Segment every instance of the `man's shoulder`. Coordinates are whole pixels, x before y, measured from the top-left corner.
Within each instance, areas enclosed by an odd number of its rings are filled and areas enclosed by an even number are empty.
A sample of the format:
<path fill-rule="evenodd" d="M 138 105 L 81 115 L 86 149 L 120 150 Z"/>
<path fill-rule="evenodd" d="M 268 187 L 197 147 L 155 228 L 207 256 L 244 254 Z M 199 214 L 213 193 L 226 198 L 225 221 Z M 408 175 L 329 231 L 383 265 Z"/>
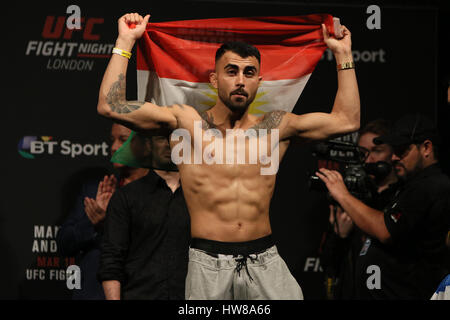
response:
<path fill-rule="evenodd" d="M 405 194 L 407 201 L 417 200 L 433 202 L 440 200 L 444 197 L 446 198 L 450 198 L 450 180 L 448 176 L 443 173 L 439 170 L 433 170 L 433 171 L 419 179 L 415 179 L 410 183 L 406 183 L 405 187 L 405 191 L 408 190 Z"/>
<path fill-rule="evenodd" d="M 268 129 L 268 130 L 272 129 L 279 128 L 281 122 L 285 116 L 288 112 L 284 110 L 274 110 L 266 112 L 263 116 L 260 116 L 258 123 L 251 128 L 254 129 Z"/>
<path fill-rule="evenodd" d="M 173 105 L 168 105 L 167 108 L 173 111 L 175 115 L 180 116 L 186 116 L 198 114 L 201 113 L 196 108 L 190 105 L 184 104 L 171 104 Z"/>
<path fill-rule="evenodd" d="M 133 181 L 121 187 L 120 190 L 125 193 L 132 193 L 137 190 L 144 188 L 144 187 L 152 185 L 153 182 L 156 178 L 156 174 L 152 171 L 154 170 L 150 169 L 148 174 Z"/>
<path fill-rule="evenodd" d="M 173 114 L 176 118 L 178 123 L 178 128 L 182 128 L 186 126 L 189 126 L 190 122 L 197 120 L 204 120 L 207 115 L 206 111 L 200 111 L 193 106 L 185 104 L 174 104 L 166 107 L 171 110 Z"/>
<path fill-rule="evenodd" d="M 429 190 L 430 192 L 434 192 L 437 190 L 444 190 L 450 193 L 450 178 L 444 173 L 442 171 L 439 166 L 436 165 L 429 169 L 430 170 L 429 174 L 425 176 L 423 180 L 419 183 L 417 183 L 418 187 L 420 188 Z"/>

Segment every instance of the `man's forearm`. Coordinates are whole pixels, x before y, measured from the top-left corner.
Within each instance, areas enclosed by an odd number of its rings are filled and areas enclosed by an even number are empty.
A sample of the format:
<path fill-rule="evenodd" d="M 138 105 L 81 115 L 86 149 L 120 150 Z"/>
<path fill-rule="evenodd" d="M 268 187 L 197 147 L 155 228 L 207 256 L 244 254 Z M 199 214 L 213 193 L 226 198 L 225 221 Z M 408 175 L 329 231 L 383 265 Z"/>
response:
<path fill-rule="evenodd" d="M 376 210 L 368 206 L 358 199 L 349 193 L 339 197 L 336 201 L 340 204 L 344 211 L 350 216 L 353 221 L 361 230 L 370 235 L 376 238 L 382 242 L 386 242 L 390 237 L 389 231 L 387 229 L 384 220 L 384 212 Z"/>
<path fill-rule="evenodd" d="M 100 89 L 98 105 L 98 112 L 105 116 L 110 116 L 111 111 L 115 112 L 119 114 L 132 111 L 133 107 L 128 105 L 126 102 L 126 76 L 129 59 L 117 54 L 112 54 L 111 58 L 104 75 Z M 119 37 L 116 42 L 115 47 L 126 51 L 131 52 L 135 42 L 131 40 L 122 39 Z"/>
<path fill-rule="evenodd" d="M 120 295 L 121 285 L 119 281 L 115 280 L 109 280 L 107 281 L 103 281 L 102 284 L 104 291 L 106 300 L 119 300 L 121 299 Z"/>
<path fill-rule="evenodd" d="M 344 119 L 343 123 L 349 126 L 349 131 L 355 131 L 359 129 L 360 123 L 360 102 L 359 91 L 356 76 L 355 69 L 347 69 L 338 71 L 338 88 L 332 110 L 332 113 L 335 114 Z M 340 52 L 334 54 L 337 65 L 347 62 L 353 61 L 352 53 L 351 52 Z"/>

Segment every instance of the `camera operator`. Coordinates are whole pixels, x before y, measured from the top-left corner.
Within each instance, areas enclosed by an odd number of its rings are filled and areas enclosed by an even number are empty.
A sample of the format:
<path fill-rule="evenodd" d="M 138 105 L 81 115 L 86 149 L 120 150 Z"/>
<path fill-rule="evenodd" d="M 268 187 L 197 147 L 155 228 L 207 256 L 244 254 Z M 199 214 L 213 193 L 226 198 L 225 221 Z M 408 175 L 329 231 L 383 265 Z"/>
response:
<path fill-rule="evenodd" d="M 355 287 L 355 262 L 359 254 L 366 237 L 366 236 L 358 227 L 354 226 L 353 222 L 347 213 L 344 212 L 340 206 L 336 206 L 331 204 L 329 221 L 330 223 L 330 229 L 326 235 L 326 239 L 322 247 L 321 260 L 321 264 L 325 271 L 327 279 L 326 283 L 327 287 L 327 296 L 329 300 L 352 299 L 356 298 Z M 366 166 L 378 164 L 382 162 L 387 166 L 386 170 L 369 176 L 373 179 L 376 192 L 370 204 L 365 203 L 373 206 L 378 209 L 382 209 L 398 188 L 397 178 L 391 164 L 391 160 L 393 152 L 391 147 L 386 144 L 374 145 L 373 139 L 380 136 L 390 134 L 390 128 L 389 123 L 383 119 L 378 119 L 368 123 L 359 133 L 358 146 L 359 150 L 364 152 L 364 162 Z"/>
<path fill-rule="evenodd" d="M 321 169 L 316 173 L 326 185 L 331 195 L 340 205 L 358 227 L 368 235 L 357 261 L 357 297 L 364 299 L 430 299 L 439 284 L 449 272 L 449 252 L 444 241 L 450 224 L 450 179 L 443 174 L 438 164 L 438 151 L 439 139 L 433 123 L 422 115 L 405 115 L 394 126 L 392 134 L 374 139 L 375 144 L 387 143 L 393 147 L 394 154 L 392 158 L 397 176 L 405 182 L 387 206 L 381 211 L 368 206 L 350 194 L 345 185 L 340 172 Z"/>

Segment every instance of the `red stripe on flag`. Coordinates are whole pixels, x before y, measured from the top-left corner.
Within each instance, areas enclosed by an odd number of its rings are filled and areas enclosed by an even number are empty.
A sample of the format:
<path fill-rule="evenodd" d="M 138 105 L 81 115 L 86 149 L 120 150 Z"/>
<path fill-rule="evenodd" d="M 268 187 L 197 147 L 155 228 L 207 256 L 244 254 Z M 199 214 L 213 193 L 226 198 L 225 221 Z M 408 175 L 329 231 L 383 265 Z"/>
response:
<path fill-rule="evenodd" d="M 252 44 L 261 51 L 261 74 L 264 80 L 296 79 L 312 72 L 326 48 L 325 44 L 322 39 L 321 23 L 325 23 L 329 31 L 334 34 L 333 19 L 331 15 L 322 14 L 318 15 L 279 17 L 233 18 L 178 21 L 147 24 L 147 31 L 141 39 L 138 46 L 137 65 L 138 70 L 151 70 L 156 72 L 160 78 L 168 78 L 184 80 L 194 82 L 209 82 L 209 72 L 214 70 L 214 61 L 215 53 L 222 43 L 231 40 L 239 40 Z"/>

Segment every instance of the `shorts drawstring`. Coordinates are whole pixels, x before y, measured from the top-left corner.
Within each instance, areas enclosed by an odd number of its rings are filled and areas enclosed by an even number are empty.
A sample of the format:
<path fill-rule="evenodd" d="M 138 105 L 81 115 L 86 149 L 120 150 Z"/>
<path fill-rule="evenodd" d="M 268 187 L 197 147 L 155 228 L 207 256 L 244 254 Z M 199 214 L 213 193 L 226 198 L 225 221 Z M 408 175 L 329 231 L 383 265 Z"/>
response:
<path fill-rule="evenodd" d="M 236 258 L 235 261 L 237 262 L 236 269 L 235 269 L 238 273 L 239 277 L 240 275 L 240 271 L 244 266 L 251 282 L 253 279 L 250 274 L 248 268 L 247 264 L 247 260 L 248 258 L 250 259 L 252 263 L 256 261 L 258 256 L 256 253 L 254 258 L 252 255 L 245 254 L 247 255 L 242 255 L 242 257 L 240 258 Z"/>

